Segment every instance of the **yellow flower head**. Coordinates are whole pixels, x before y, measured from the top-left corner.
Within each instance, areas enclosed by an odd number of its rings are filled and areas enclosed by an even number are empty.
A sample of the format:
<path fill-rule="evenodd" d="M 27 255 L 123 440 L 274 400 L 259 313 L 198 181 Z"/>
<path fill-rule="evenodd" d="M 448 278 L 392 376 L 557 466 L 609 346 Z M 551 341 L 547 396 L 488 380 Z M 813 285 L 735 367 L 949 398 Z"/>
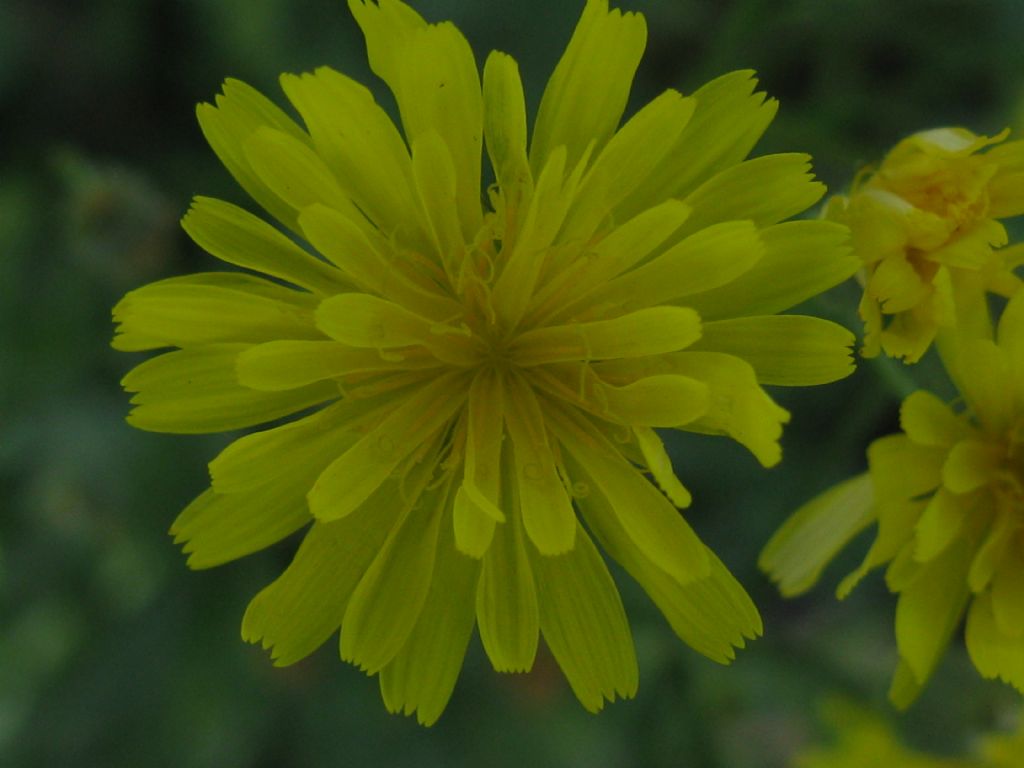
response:
<path fill-rule="evenodd" d="M 967 650 L 982 676 L 1002 679 L 1024 693 L 1024 291 L 1009 302 L 999 322 L 996 339 L 964 339 L 950 361 L 952 375 L 962 393 L 963 411 L 952 408 L 923 390 L 906 398 L 901 409 L 902 433 L 878 439 L 868 449 L 869 472 L 837 486 L 798 510 L 773 538 L 762 555 L 762 566 L 778 581 L 784 594 L 795 594 L 811 586 L 826 563 L 850 538 L 872 521 L 878 521 L 878 534 L 863 564 L 838 587 L 841 597 L 872 567 L 885 565 L 888 588 L 899 594 L 895 625 L 900 660 L 889 696 L 901 707 L 910 703 L 926 683 L 965 613 Z"/>
<path fill-rule="evenodd" d="M 492 52 L 480 77 L 470 46 L 451 23 L 429 24 L 398 0 L 349 0 L 365 36 L 371 65 L 393 91 L 401 116 L 401 134 L 366 88 L 328 68 L 280 80 L 304 127 L 243 83 L 228 80 L 215 105 L 201 104 L 197 114 L 209 143 L 241 186 L 295 237 L 228 203 L 197 197 L 182 225 L 213 256 L 275 279 L 237 272 L 209 273 L 161 281 L 133 291 L 115 309 L 119 350 L 179 347 L 140 365 L 123 380 L 136 405 L 128 420 L 141 429 L 187 433 L 235 430 L 295 415 L 293 420 L 236 440 L 211 463 L 212 486 L 186 509 L 171 529 L 197 568 L 215 565 L 261 549 L 311 523 L 290 567 L 252 600 L 243 623 L 243 637 L 271 649 L 277 664 L 290 664 L 312 652 L 341 627 L 341 656 L 379 678 L 386 706 L 434 722 L 451 695 L 474 625 L 496 670 L 529 670 L 541 634 L 586 708 L 635 693 L 638 666 L 619 594 L 591 535 L 643 585 L 683 641 L 723 664 L 762 627 L 748 595 L 677 513 L 691 501 L 653 428 L 673 427 L 733 437 L 767 466 L 780 460 L 778 437 L 788 415 L 759 386 L 831 382 L 851 371 L 849 332 L 814 317 L 772 316 L 853 274 L 844 226 L 825 221 L 778 222 L 813 205 L 823 192 L 803 154 L 744 159 L 776 113 L 747 71 L 725 75 L 688 97 L 668 90 L 619 126 L 647 32 L 642 16 L 608 10 L 606 0 L 591 0 L 544 93 L 529 143 L 522 85 L 513 58 Z M 483 151 L 496 180 L 481 204 Z"/>
<path fill-rule="evenodd" d="M 1024 213 L 1024 140 L 1004 143 L 1008 130 L 990 139 L 961 128 L 941 128 L 918 133 L 900 142 L 875 170 L 865 174 L 849 196 L 832 197 L 826 210 L 827 217 L 850 225 L 855 251 L 863 263 L 864 292 L 859 307 L 865 326 L 864 356 L 873 357 L 883 350 L 888 355 L 916 363 L 941 330 L 968 322 L 988 290 L 1010 297 L 1022 282 L 1011 271 L 1024 261 L 1024 249 L 1006 248 L 1007 232 L 998 220 Z"/>
<path fill-rule="evenodd" d="M 889 724 L 872 712 L 842 700 L 827 702 L 823 716 L 835 731 L 837 738 L 833 745 L 811 747 L 801 751 L 792 762 L 793 768 L 865 768 L 877 766 L 881 768 L 996 768 L 997 764 L 965 759 L 942 757 L 922 752 L 904 745 Z"/>

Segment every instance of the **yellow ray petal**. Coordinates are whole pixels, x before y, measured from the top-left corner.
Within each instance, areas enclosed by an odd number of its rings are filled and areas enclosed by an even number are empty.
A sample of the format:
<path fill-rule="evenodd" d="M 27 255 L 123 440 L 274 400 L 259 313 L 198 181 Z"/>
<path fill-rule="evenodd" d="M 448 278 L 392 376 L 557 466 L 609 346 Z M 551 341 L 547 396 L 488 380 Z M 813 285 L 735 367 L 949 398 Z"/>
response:
<path fill-rule="evenodd" d="M 408 505 L 352 594 L 342 622 L 340 650 L 342 659 L 355 664 L 369 674 L 376 674 L 395 657 L 413 630 L 428 596 L 437 554 L 440 525 L 448 499 L 449 483 L 444 483 L 440 487 L 424 491 L 416 503 Z"/>
<path fill-rule="evenodd" d="M 716 352 L 686 352 L 673 356 L 672 366 L 675 371 L 705 383 L 710 391 L 709 407 L 703 416 L 681 427 L 688 431 L 711 434 L 726 434 L 747 447 L 763 466 L 772 466 L 781 460 L 781 448 L 779 444 L 783 424 L 788 423 L 790 417 L 788 412 L 776 404 L 758 384 L 754 369 L 740 358 Z"/>
<path fill-rule="evenodd" d="M 533 183 L 527 156 L 527 129 L 525 99 L 517 64 L 509 55 L 494 51 L 489 56 L 484 66 L 483 85 L 484 132 L 488 153 L 502 197 L 505 228 L 502 244 L 503 250 L 514 246 L 514 235 L 532 197 Z"/>
<path fill-rule="evenodd" d="M 505 423 L 513 449 L 515 472 L 524 527 L 527 535 L 540 552 L 547 556 L 560 554 L 573 549 L 576 531 L 576 520 L 571 501 L 559 476 L 549 442 L 543 412 L 529 385 L 520 378 L 508 378 L 505 402 Z"/>
<path fill-rule="evenodd" d="M 541 630 L 547 644 L 580 702 L 591 712 L 599 711 L 606 701 L 634 697 L 638 683 L 638 670 L 630 630 L 618 591 L 603 561 L 586 532 L 581 527 L 576 533 L 576 547 L 560 556 L 544 556 L 530 550 L 531 561 L 536 574 Z"/>
<path fill-rule="evenodd" d="M 188 212 L 181 222 L 183 228 L 200 247 L 221 260 L 283 279 L 322 295 L 327 295 L 351 288 L 340 273 L 324 262 L 312 256 L 266 222 L 242 209 L 227 202 L 205 197 L 195 197 Z"/>
<path fill-rule="evenodd" d="M 237 363 L 238 380 L 242 385 L 261 391 L 278 391 L 292 389 L 323 380 L 351 375 L 423 370 L 440 367 L 440 362 L 419 348 L 388 352 L 385 358 L 379 350 L 353 348 L 333 341 L 272 341 L 250 347 L 239 355 Z"/>
<path fill-rule="evenodd" d="M 614 220 L 616 207 L 636 189 L 644 184 L 653 171 L 658 168 L 693 114 L 695 102 L 670 89 L 660 95 L 642 108 L 621 127 L 597 156 L 590 169 L 583 178 L 560 235 L 563 241 L 586 240 L 607 220 Z"/>
<path fill-rule="evenodd" d="M 170 530 L 175 542 L 183 545 L 183 552 L 188 555 L 187 563 L 190 568 L 203 569 L 226 563 L 269 546 L 286 537 L 312 520 L 305 502 L 305 486 L 298 486 L 293 482 L 281 482 L 255 493 L 217 494 L 212 488 L 205 491 L 188 505 L 176 519 Z"/>
<path fill-rule="evenodd" d="M 281 76 L 282 87 L 305 121 L 317 151 L 331 171 L 344 191 L 386 236 L 395 233 L 408 242 L 417 243 L 421 237 L 419 215 L 413 192 L 411 159 L 404 141 L 388 115 L 376 102 L 368 89 L 355 81 L 327 67 L 320 67 L 313 74 Z"/>
<path fill-rule="evenodd" d="M 481 640 L 489 659 L 498 672 L 523 672 L 532 668 L 537 648 L 539 627 L 539 612 L 532 568 L 527 554 L 517 484 L 509 482 L 503 485 L 503 505 L 508 511 L 508 521 L 495 530 L 493 541 L 484 556 L 475 604 Z M 503 458 L 504 475 L 511 477 L 513 473 L 511 450 L 505 450 Z"/>
<path fill-rule="evenodd" d="M 683 303 L 689 304 L 687 297 L 727 285 L 752 269 L 765 253 L 765 248 L 753 223 L 748 221 L 734 221 L 715 225 L 698 231 L 656 258 L 612 280 L 586 298 L 589 305 L 601 303 L 632 308 L 655 305 L 683 299 Z"/>
<path fill-rule="evenodd" d="M 457 552 L 447 531 L 451 520 L 442 520 L 441 534 L 438 538 L 437 554 L 429 591 L 415 626 L 402 648 L 380 672 L 380 686 L 385 705 L 390 712 L 410 715 L 415 712 L 420 725 L 431 725 L 440 717 L 454 689 L 474 627 L 474 597 L 480 570 L 479 562 Z"/>
<path fill-rule="evenodd" d="M 704 545 L 672 504 L 620 455 L 616 448 L 595 430 L 587 427 L 584 417 L 571 418 L 553 408 L 549 412 L 549 418 L 561 445 L 585 474 L 582 479 L 593 493 L 602 494 L 633 544 L 654 564 L 680 583 L 686 583 L 707 576 L 709 568 Z"/>
<path fill-rule="evenodd" d="M 685 304 L 696 309 L 705 320 L 725 319 L 739 316 L 776 314 L 821 293 L 853 275 L 861 266 L 861 261 L 850 252 L 848 230 L 843 226 L 829 221 L 796 221 L 774 225 L 760 230 L 759 234 L 765 249 L 763 258 L 743 275 L 721 287 L 687 297 Z"/>
<path fill-rule="evenodd" d="M 303 339 L 324 338 L 315 326 L 313 312 L 316 301 L 310 294 L 287 289 L 265 280 L 239 273 L 200 273 L 157 281 L 130 292 L 114 307 L 113 316 L 117 326 L 112 346 L 123 351 L 136 351 L 168 346 L 184 347 L 199 344 L 225 342 L 259 342 L 282 338 Z"/>
<path fill-rule="evenodd" d="M 531 167 L 536 178 L 556 147 L 565 146 L 568 152 L 567 163 L 572 168 L 592 143 L 599 150 L 612 135 L 625 108 L 633 78 L 646 43 L 646 24 L 642 15 L 608 10 L 607 0 L 588 0 L 574 33 L 544 92 L 534 126 L 530 156 Z"/>
<path fill-rule="evenodd" d="M 1000 632 L 992 611 L 991 601 L 988 595 L 982 595 L 974 600 L 968 615 L 965 635 L 968 651 L 975 666 L 984 678 L 999 678 L 1012 685 L 1020 692 L 1024 692 L 1024 637 L 1013 637 Z"/>
<path fill-rule="evenodd" d="M 941 447 L 948 447 L 969 435 L 971 430 L 966 421 L 958 416 L 936 396 L 924 390 L 920 390 L 913 393 L 903 401 L 900 411 L 900 426 L 912 441 L 921 445 Z"/>
<path fill-rule="evenodd" d="M 602 495 L 594 492 L 580 499 L 579 504 L 588 525 L 606 551 L 636 579 L 661 611 L 676 634 L 696 651 L 719 663 L 729 664 L 735 655 L 734 648 L 743 648 L 746 640 L 759 636 L 763 630 L 761 619 L 751 599 L 714 554 L 708 548 L 709 573 L 702 578 L 682 584 L 659 568 L 634 544 Z"/>
<path fill-rule="evenodd" d="M 724 221 L 739 219 L 752 220 L 759 228 L 771 225 L 802 212 L 817 202 L 825 192 L 825 186 L 815 180 L 811 172 L 811 159 L 809 155 L 796 153 L 770 155 L 749 159 L 728 168 L 713 176 L 686 197 L 684 201 L 695 212 L 686 225 L 686 231 L 690 232 Z"/>
<path fill-rule="evenodd" d="M 968 595 L 965 577 L 968 561 L 965 543 L 961 541 L 951 546 L 942 554 L 923 566 L 914 581 L 902 590 L 897 605 L 895 623 L 896 638 L 901 658 L 906 661 L 917 682 L 923 685 L 931 675 L 953 632 L 962 618 Z"/>
<path fill-rule="evenodd" d="M 380 235 L 366 229 L 337 211 L 321 204 L 315 204 L 302 210 L 298 221 L 302 232 L 317 249 L 335 264 L 351 284 L 365 291 L 396 302 L 427 317 L 440 320 L 457 316 L 463 309 L 455 301 L 442 295 L 423 280 L 416 282 L 416 272 L 405 268 L 410 265 L 401 262 Z"/>
<path fill-rule="evenodd" d="M 281 131 L 302 142 L 308 142 L 309 138 L 292 119 L 263 95 L 241 81 L 229 79 L 223 84 L 223 94 L 216 97 L 216 106 L 206 103 L 198 105 L 196 112 L 204 136 L 221 161 L 246 192 L 264 208 L 292 230 L 296 228 L 295 210 L 271 190 L 253 169 L 243 149 L 246 140 L 259 129 L 265 127 Z"/>
<path fill-rule="evenodd" d="M 346 293 L 336 295 L 322 302 L 315 313 L 317 327 L 336 340 L 353 347 L 368 349 L 388 350 L 413 346 L 424 346 L 438 359 L 453 365 L 472 365 L 479 357 L 478 346 L 467 328 L 438 323 L 410 311 L 400 304 L 363 293 Z"/>
<path fill-rule="evenodd" d="M 124 377 L 122 384 L 126 391 L 137 393 L 131 398 L 135 407 L 128 417 L 129 423 L 141 429 L 181 434 L 228 431 L 264 423 L 338 397 L 340 393 L 333 383 L 325 382 L 286 392 L 271 393 L 254 391 L 238 384 L 235 372 L 237 356 L 248 346 L 244 344 L 211 344 L 164 354 L 142 363 Z"/>
<path fill-rule="evenodd" d="M 449 374 L 437 378 L 403 398 L 399 406 L 324 470 L 309 492 L 308 497 L 311 511 L 319 520 L 334 520 L 345 516 L 354 510 L 389 477 L 404 459 L 418 449 L 453 416 L 464 400 L 465 394 L 456 374 Z"/>
<path fill-rule="evenodd" d="M 402 499 L 398 481 L 391 481 L 370 498 L 358 512 L 342 520 L 326 524 L 315 522 L 305 537 L 290 565 L 277 579 L 258 593 L 249 604 L 242 622 L 242 638 L 248 642 L 261 644 L 270 650 L 277 666 L 287 666 L 309 655 L 337 631 L 342 622 L 351 594 L 378 553 L 401 509 Z"/>
<path fill-rule="evenodd" d="M 841 549 L 876 518 L 870 475 L 864 473 L 837 484 L 798 508 L 773 535 L 759 557 L 758 564 L 777 584 L 781 593 L 787 597 L 799 595 L 814 585 L 824 569 Z"/>
<path fill-rule="evenodd" d="M 851 348 L 855 341 L 854 335 L 838 324 L 815 317 L 795 315 L 769 315 L 714 321 L 703 325 L 701 338 L 690 348 L 695 351 L 704 350 L 725 353 L 741 358 L 753 366 L 759 383 L 767 385 L 806 386 L 829 383 L 846 377 L 854 371 Z"/>
<path fill-rule="evenodd" d="M 683 198 L 714 175 L 735 165 L 747 155 L 774 117 L 778 105 L 774 99 L 765 99 L 764 93 L 753 91 L 757 83 L 752 71 L 744 70 L 726 74 L 702 86 L 692 95 L 697 103 L 696 111 L 663 164 L 627 203 L 621 215 L 631 215 L 655 203 L 670 197 Z"/>
<path fill-rule="evenodd" d="M 683 350 L 700 337 L 700 317 L 688 308 L 661 306 L 639 310 L 613 319 L 543 327 L 529 330 L 517 336 L 510 348 L 510 354 L 518 365 L 531 366 L 564 361 L 583 361 L 639 357 Z"/>

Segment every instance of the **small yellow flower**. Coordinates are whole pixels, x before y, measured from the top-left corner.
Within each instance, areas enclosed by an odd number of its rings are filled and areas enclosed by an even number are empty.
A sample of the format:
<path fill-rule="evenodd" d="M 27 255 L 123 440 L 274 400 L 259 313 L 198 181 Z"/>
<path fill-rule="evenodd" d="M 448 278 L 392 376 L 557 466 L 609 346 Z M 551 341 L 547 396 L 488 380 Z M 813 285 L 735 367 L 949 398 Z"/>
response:
<path fill-rule="evenodd" d="M 828 746 L 814 746 L 801 751 L 792 762 L 793 768 L 899 768 L 994 768 L 1001 764 L 938 756 L 910 748 L 901 742 L 891 726 L 881 718 L 867 710 L 841 700 L 829 702 L 824 709 L 824 718 L 836 733 L 836 742 Z M 1008 762 L 1004 768 L 1011 768 Z"/>
<path fill-rule="evenodd" d="M 1000 678 L 1024 693 L 1024 292 L 1019 292 L 1008 304 L 1000 319 L 996 339 L 964 339 L 946 361 L 962 395 L 964 410 L 957 411 L 926 391 L 915 392 L 904 401 L 901 411 L 902 433 L 878 439 L 868 449 L 869 472 L 832 488 L 797 511 L 774 536 L 762 554 L 761 565 L 778 583 L 784 594 L 795 595 L 809 588 L 835 553 L 870 522 L 878 522 L 877 536 L 863 564 L 840 584 L 839 595 L 844 597 L 869 569 L 887 564 L 886 583 L 898 596 L 895 625 L 900 660 L 889 695 L 898 706 L 907 706 L 923 688 L 965 614 L 967 648 L 977 669 L 986 678 Z"/>
<path fill-rule="evenodd" d="M 290 567 L 251 601 L 242 635 L 271 649 L 277 664 L 293 664 L 341 629 L 341 656 L 379 678 L 386 707 L 432 723 L 446 707 L 475 625 L 497 671 L 529 670 L 541 634 L 582 704 L 591 710 L 637 689 L 637 664 L 620 596 L 591 535 L 640 582 L 684 642 L 722 664 L 762 629 L 758 613 L 744 590 L 677 512 L 691 501 L 653 428 L 670 427 L 731 436 L 768 467 L 781 459 L 778 439 L 787 416 L 760 384 L 809 385 L 840 379 L 851 371 L 849 332 L 818 318 L 774 315 L 836 284 L 856 270 L 842 225 L 821 221 L 779 222 L 811 206 L 823 193 L 804 154 L 745 158 L 776 112 L 747 71 L 725 75 L 688 97 L 668 90 L 619 126 L 647 33 L 643 16 L 608 10 L 606 0 L 590 0 L 543 96 L 528 143 L 524 95 L 515 60 L 497 51 L 488 56 L 481 79 L 468 41 L 449 23 L 431 25 L 398 0 L 349 0 L 365 36 L 372 68 L 390 86 L 400 110 L 401 134 L 365 87 L 330 69 L 280 80 L 304 127 L 249 87 L 234 80 L 197 114 L 208 141 L 240 185 L 295 237 L 226 202 L 197 197 L 182 225 L 209 254 L 276 280 L 234 271 L 168 279 L 133 291 L 115 308 L 119 350 L 178 348 L 143 363 L 123 379 L 136 405 L 128 420 L 141 429 L 185 433 L 236 430 L 295 415 L 293 420 L 236 440 L 210 464 L 212 484 L 172 526 L 195 568 L 209 567 L 257 551 L 309 525 Z M 495 180 L 482 205 L 480 180 L 485 149 Z"/>
<path fill-rule="evenodd" d="M 994 137 L 978 136 L 963 128 L 941 128 L 918 133 L 900 142 L 874 171 L 866 172 L 849 195 L 831 198 L 825 216 L 850 225 L 855 251 L 862 261 L 864 290 L 859 309 L 865 325 L 864 356 L 873 357 L 881 351 L 912 364 L 922 357 L 941 329 L 973 323 L 972 317 L 984 303 L 986 290 L 1010 297 L 1022 282 L 1011 270 L 1024 262 L 1024 248 L 1005 248 L 1008 234 L 999 220 L 1024 213 L 1024 140 L 1004 143 L 1008 130 Z"/>

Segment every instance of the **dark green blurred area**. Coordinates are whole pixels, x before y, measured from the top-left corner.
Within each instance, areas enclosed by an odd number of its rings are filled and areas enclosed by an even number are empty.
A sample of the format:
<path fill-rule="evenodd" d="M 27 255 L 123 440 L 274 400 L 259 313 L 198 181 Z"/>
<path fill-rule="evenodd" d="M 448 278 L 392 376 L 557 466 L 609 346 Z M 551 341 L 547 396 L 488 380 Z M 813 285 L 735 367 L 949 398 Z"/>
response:
<path fill-rule="evenodd" d="M 334 642 L 294 668 L 274 669 L 264 652 L 239 640 L 239 623 L 248 599 L 286 566 L 297 540 L 210 572 L 191 572 L 165 532 L 176 514 L 207 485 L 205 465 L 227 440 L 137 433 L 123 423 L 128 401 L 116 382 L 139 358 L 110 351 L 110 308 L 126 290 L 157 278 L 214 266 L 176 226 L 193 193 L 243 199 L 204 142 L 193 117 L 195 103 L 213 98 L 224 76 L 240 77 L 282 102 L 275 76 L 329 64 L 368 83 L 385 99 L 365 62 L 362 41 L 341 0 L 0 0 L 0 766 L 521 766 L 672 766 L 738 768 L 783 766 L 799 746 L 821 738 L 815 707 L 836 691 L 875 707 L 897 721 L 883 700 L 895 659 L 891 599 L 876 577 L 841 605 L 830 595 L 838 576 L 864 552 L 861 541 L 807 598 L 784 603 L 755 568 L 757 552 L 790 509 L 860 468 L 868 440 L 895 429 L 897 401 L 913 383 L 901 369 L 867 363 L 848 381 L 818 389 L 776 393 L 792 414 L 782 466 L 764 471 L 734 443 L 685 435 L 669 438 L 679 474 L 695 493 L 688 519 L 747 587 L 765 615 L 766 634 L 728 668 L 717 667 L 679 642 L 640 590 L 617 571 L 636 639 L 641 670 L 640 695 L 592 717 L 578 706 L 551 660 L 543 655 L 530 676 L 498 676 L 475 640 L 448 711 L 430 731 L 384 711 L 374 680 L 338 660 Z M 712 77 L 734 68 L 755 68 L 782 109 L 758 150 L 812 152 L 820 176 L 835 189 L 907 132 L 948 123 L 990 133 L 1024 121 L 1024 10 L 1018 0 L 648 0 L 618 5 L 645 12 L 651 35 L 634 94 L 634 107 L 668 86 L 689 92 Z M 498 47 L 519 59 L 533 106 L 575 23 L 583 0 L 425 0 L 412 4 L 430 20 L 454 19 L 479 55 Z M 921 700 L 897 725 L 907 740 L 939 752 L 956 752 L 1018 701 L 1012 690 L 978 681 L 958 641 Z M 846 285 L 817 300 L 809 310 L 855 327 L 856 288 Z M 940 386 L 940 372 L 926 365 L 912 372 L 917 381 Z"/>

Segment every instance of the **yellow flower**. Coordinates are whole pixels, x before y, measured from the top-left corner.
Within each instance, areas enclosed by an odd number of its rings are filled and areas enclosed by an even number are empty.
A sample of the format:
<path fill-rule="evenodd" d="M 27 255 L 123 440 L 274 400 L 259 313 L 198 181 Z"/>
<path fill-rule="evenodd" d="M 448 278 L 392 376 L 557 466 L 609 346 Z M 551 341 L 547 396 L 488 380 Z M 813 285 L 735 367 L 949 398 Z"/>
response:
<path fill-rule="evenodd" d="M 986 768 L 1022 768 L 1024 764 L 1024 718 L 1018 714 L 1018 724 L 1014 731 L 988 733 L 982 738 L 978 750 L 982 760 L 981 767 Z"/>
<path fill-rule="evenodd" d="M 762 626 L 745 591 L 676 511 L 691 502 L 653 428 L 673 427 L 733 437 L 767 467 L 780 460 L 778 437 L 788 416 L 759 385 L 810 385 L 839 379 L 851 371 L 849 332 L 817 318 L 773 315 L 847 278 L 856 268 L 842 225 L 820 221 L 781 222 L 821 198 L 806 155 L 782 154 L 743 160 L 776 113 L 747 71 L 725 75 L 688 97 L 668 90 L 619 126 L 647 33 L 643 16 L 608 10 L 606 0 L 591 0 L 543 95 L 529 144 L 522 86 L 514 59 L 496 51 L 487 58 L 481 82 L 469 44 L 451 23 L 431 25 L 398 0 L 348 2 L 365 35 L 371 67 L 390 86 L 399 107 L 404 137 L 364 87 L 329 68 L 280 80 L 305 127 L 237 80 L 197 112 L 204 134 L 238 183 L 297 238 L 226 202 L 198 197 L 182 223 L 195 242 L 218 258 L 277 279 L 229 271 L 174 278 L 136 289 L 115 308 L 118 349 L 180 348 L 146 361 L 123 379 L 136 405 L 128 420 L 141 429 L 185 433 L 235 430 L 295 415 L 294 420 L 236 440 L 211 463 L 212 486 L 187 508 L 171 528 L 197 568 L 213 566 L 265 547 L 310 524 L 291 566 L 251 601 L 242 635 L 271 649 L 277 664 L 295 663 L 341 629 L 341 656 L 379 678 L 386 707 L 433 723 L 451 695 L 474 625 L 497 671 L 529 670 L 541 633 L 580 701 L 592 711 L 637 689 L 637 661 L 619 594 L 591 535 L 642 584 L 682 640 L 722 664 Z M 497 180 L 480 204 L 483 149 Z"/>
<path fill-rule="evenodd" d="M 1024 693 L 1024 292 L 1019 292 L 1008 304 L 1000 319 L 996 339 L 965 339 L 947 359 L 965 407 L 959 412 L 924 390 L 913 393 L 901 404 L 902 433 L 877 439 L 868 449 L 869 472 L 832 488 L 797 511 L 774 536 L 762 554 L 761 565 L 777 581 L 784 594 L 798 594 L 814 584 L 824 566 L 858 531 L 877 520 L 878 534 L 863 564 L 840 584 L 839 595 L 844 596 L 869 569 L 886 564 L 886 585 L 899 595 L 894 623 L 900 659 L 889 695 L 898 706 L 907 706 L 923 688 L 965 614 L 967 648 L 977 669 L 985 678 L 1000 678 Z"/>
<path fill-rule="evenodd" d="M 1024 140 L 1004 143 L 1008 130 L 994 137 L 978 136 L 963 128 L 941 128 L 918 133 L 900 142 L 874 171 L 865 173 L 850 195 L 832 197 L 826 209 L 826 217 L 850 225 L 855 253 L 862 259 L 864 290 L 859 309 L 865 325 L 864 356 L 873 357 L 881 351 L 913 364 L 925 353 L 941 329 L 973 323 L 973 317 L 984 304 L 986 290 L 1010 297 L 1022 283 L 1012 270 L 1024 262 L 1024 248 L 1005 248 L 1008 234 L 999 220 L 1024 213 Z"/>
<path fill-rule="evenodd" d="M 867 710 L 841 700 L 829 702 L 824 709 L 824 717 L 832 727 L 838 737 L 835 744 L 826 747 L 816 746 L 801 751 L 792 762 L 793 768 L 866 768 L 876 766 L 880 768 L 988 768 L 988 764 L 972 760 L 942 757 L 915 750 L 904 745 L 890 726 L 881 718 Z"/>

